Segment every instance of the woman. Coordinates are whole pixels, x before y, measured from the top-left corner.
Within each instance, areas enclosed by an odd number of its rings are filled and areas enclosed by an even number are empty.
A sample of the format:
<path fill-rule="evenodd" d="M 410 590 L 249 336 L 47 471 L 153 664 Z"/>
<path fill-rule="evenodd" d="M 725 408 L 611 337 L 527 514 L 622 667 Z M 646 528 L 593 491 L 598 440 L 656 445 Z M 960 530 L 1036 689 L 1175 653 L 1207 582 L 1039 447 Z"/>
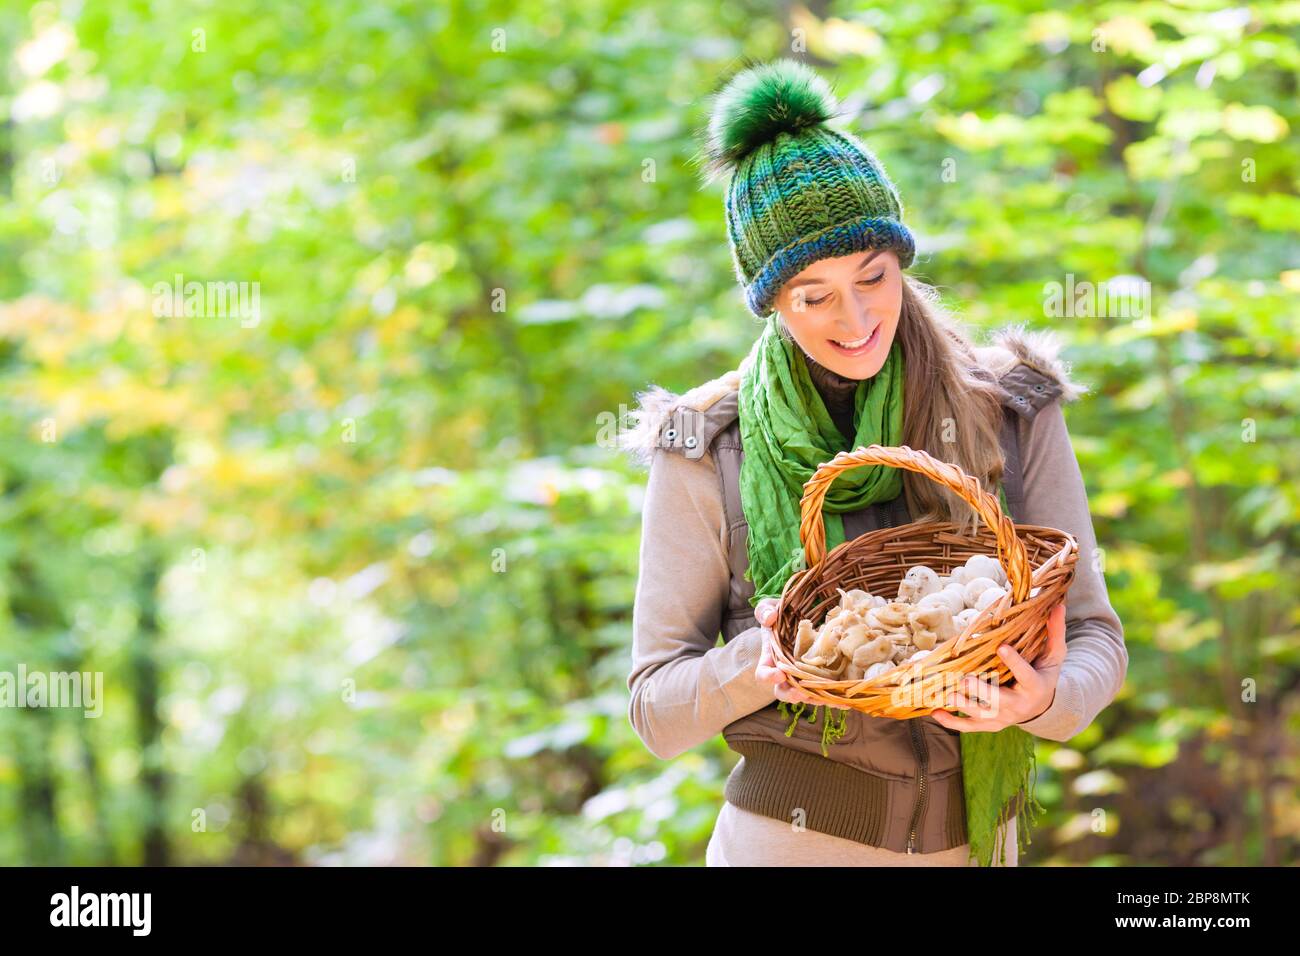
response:
<path fill-rule="evenodd" d="M 1032 796 L 1033 736 L 1065 741 L 1088 725 L 1121 687 L 1128 662 L 1122 632 L 1100 572 L 1086 494 L 1058 402 L 1079 397 L 1052 339 L 1004 329 L 992 346 L 977 348 L 940 309 L 932 292 L 906 274 L 915 250 L 896 191 L 875 157 L 858 140 L 827 125 L 836 108 L 825 82 L 799 63 L 782 61 L 743 69 L 719 95 L 709 127 L 708 169 L 730 174 L 726 211 L 733 256 L 748 306 L 766 325 L 740 368 L 680 396 L 654 386 L 642 395 L 636 426 L 623 441 L 649 469 L 635 608 L 629 720 L 652 752 L 666 760 L 721 733 L 739 755 L 707 853 L 708 865 L 1015 865 L 1037 806 Z M 1049 616 L 1047 648 L 1031 663 L 1007 647 L 1003 658 L 1017 680 L 996 692 L 972 680 L 931 716 L 900 721 L 847 711 L 841 739 L 825 716 L 788 721 L 784 707 L 808 702 L 771 663 L 769 621 L 784 582 L 799 566 L 799 497 L 815 468 L 841 450 L 874 443 L 919 447 L 997 488 L 1017 523 L 1049 525 L 1074 533 L 1082 553 L 1069 595 Z M 971 530 L 979 520 L 965 502 L 924 476 L 876 465 L 847 472 L 829 489 L 824 508 L 827 549 L 869 530 L 915 521 L 950 521 Z"/>

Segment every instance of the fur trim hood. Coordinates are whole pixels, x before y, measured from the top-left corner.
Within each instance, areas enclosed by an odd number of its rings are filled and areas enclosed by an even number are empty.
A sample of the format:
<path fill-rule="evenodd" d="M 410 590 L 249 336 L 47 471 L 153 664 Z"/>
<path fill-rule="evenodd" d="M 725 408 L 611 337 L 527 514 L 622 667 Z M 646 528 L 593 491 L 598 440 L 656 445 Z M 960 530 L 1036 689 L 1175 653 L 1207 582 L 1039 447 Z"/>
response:
<path fill-rule="evenodd" d="M 1062 342 L 1054 330 L 1029 330 L 1023 325 L 1010 325 L 994 331 L 989 344 L 973 346 L 979 367 L 990 373 L 1010 391 L 1027 378 L 1049 385 L 1051 398 L 1066 402 L 1075 401 L 1089 390 L 1089 386 L 1074 380 L 1070 363 L 1061 358 Z M 638 407 L 629 412 L 630 423 L 619 432 L 618 444 L 635 464 L 648 469 L 655 449 L 660 445 L 660 433 L 666 421 L 677 408 L 684 406 L 703 412 L 728 394 L 738 390 L 742 375 L 752 360 L 752 351 L 737 368 L 680 394 L 655 384 L 636 394 Z"/>

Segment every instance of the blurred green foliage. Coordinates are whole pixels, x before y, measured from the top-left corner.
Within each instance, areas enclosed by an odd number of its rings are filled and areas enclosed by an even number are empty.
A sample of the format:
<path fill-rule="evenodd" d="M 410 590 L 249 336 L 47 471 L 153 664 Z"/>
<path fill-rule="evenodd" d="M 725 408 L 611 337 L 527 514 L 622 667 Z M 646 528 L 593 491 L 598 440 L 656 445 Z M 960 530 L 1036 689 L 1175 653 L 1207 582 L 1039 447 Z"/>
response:
<path fill-rule="evenodd" d="M 562 13 L 546 3 L 343 1 L 311 4 L 67 0 L 0 10 L 0 669 L 102 671 L 105 713 L 0 707 L 0 863 L 700 864 L 733 757 L 720 740 L 668 763 L 652 757 L 628 725 L 626 684 L 642 483 L 611 442 L 635 391 L 652 380 L 681 390 L 734 366 L 758 330 L 742 306 L 726 244 L 720 184 L 701 185 L 694 159 L 710 93 L 741 57 L 803 56 L 825 72 L 900 188 L 921 252 L 913 272 L 938 285 L 975 332 L 1012 321 L 1060 329 L 1091 396 L 1067 412 L 1131 661 L 1125 693 L 1075 740 L 1040 745 L 1040 796 L 1051 809 L 1025 864 L 1175 865 L 1293 862 L 1300 839 L 1297 362 L 1300 4 L 1183 2 L 915 4 L 589 3 Z M 1128 277 L 1151 282 L 1150 315 L 1044 315 L 1045 285 Z M 258 312 L 172 313 L 159 302 L 187 283 L 256 283 Z"/>

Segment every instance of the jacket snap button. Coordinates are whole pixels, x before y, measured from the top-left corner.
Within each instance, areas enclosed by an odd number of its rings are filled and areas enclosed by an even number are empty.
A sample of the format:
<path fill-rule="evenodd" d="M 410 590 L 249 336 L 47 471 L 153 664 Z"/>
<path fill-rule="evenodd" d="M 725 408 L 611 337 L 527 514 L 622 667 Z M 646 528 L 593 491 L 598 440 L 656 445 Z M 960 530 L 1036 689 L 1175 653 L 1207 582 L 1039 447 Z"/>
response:
<path fill-rule="evenodd" d="M 697 443 L 697 438 L 693 435 L 685 437 L 684 443 L 687 448 L 692 448 L 696 447 Z"/>
<path fill-rule="evenodd" d="M 1044 389 L 1043 383 L 1039 383 L 1034 385 L 1034 390 L 1041 393 Z"/>
<path fill-rule="evenodd" d="M 675 440 L 677 436 L 677 432 L 675 428 L 670 428 L 665 431 L 665 438 L 670 442 Z"/>
<path fill-rule="evenodd" d="M 1025 404 L 1027 400 L 1023 395 L 1017 395 L 1015 399 L 1019 404 Z"/>

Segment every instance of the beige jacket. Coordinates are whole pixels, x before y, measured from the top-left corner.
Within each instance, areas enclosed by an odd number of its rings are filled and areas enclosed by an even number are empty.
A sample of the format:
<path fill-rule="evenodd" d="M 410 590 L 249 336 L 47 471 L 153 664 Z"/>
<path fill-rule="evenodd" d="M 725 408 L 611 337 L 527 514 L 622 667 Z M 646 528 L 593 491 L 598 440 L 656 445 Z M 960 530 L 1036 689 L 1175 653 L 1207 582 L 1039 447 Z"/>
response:
<path fill-rule="evenodd" d="M 899 852 L 935 853 L 963 845 L 966 837 L 958 734 L 928 717 L 899 721 L 849 713 L 848 733 L 822 757 L 820 727 L 801 720 L 793 736 L 784 736 L 789 721 L 777 712 L 772 685 L 754 678 L 762 636 L 746 600 L 753 592 L 752 583 L 742 581 L 745 527 L 727 523 L 724 502 L 733 491 L 738 459 L 726 445 L 739 437 L 734 419 L 739 369 L 680 396 L 656 386 L 642 394 L 635 428 L 624 435 L 624 445 L 650 472 L 643 512 L 640 570 L 634 608 L 629 720 L 650 751 L 667 760 L 722 733 L 729 747 L 743 756 L 726 784 L 728 802 L 788 823 L 793 807 L 806 814 L 808 829 Z M 1017 522 L 1057 527 L 1074 533 L 1081 549 L 1075 580 L 1067 597 L 1067 655 L 1051 707 L 1021 727 L 1038 736 L 1063 742 L 1081 731 L 1118 694 L 1128 665 L 1121 625 L 1108 599 L 1081 476 L 1059 403 L 1073 401 L 1085 390 L 1070 379 L 1052 336 L 1007 329 L 976 354 L 982 366 L 1005 386 L 1022 456 L 1024 501 Z M 844 516 L 850 537 L 877 525 L 859 520 Z M 904 507 L 885 524 L 909 520 Z"/>

